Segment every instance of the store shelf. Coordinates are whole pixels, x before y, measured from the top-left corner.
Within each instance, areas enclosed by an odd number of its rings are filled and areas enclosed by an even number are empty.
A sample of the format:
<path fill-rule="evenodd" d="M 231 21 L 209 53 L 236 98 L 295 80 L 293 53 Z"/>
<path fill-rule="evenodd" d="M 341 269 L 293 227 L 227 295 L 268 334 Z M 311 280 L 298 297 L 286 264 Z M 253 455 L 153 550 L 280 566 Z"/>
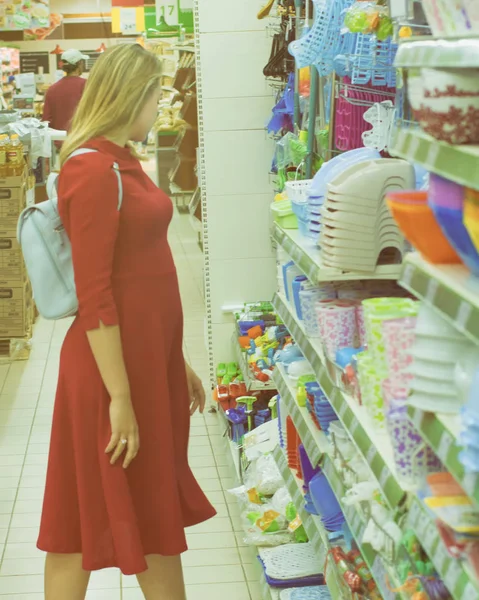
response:
<path fill-rule="evenodd" d="M 426 169 L 462 185 L 479 190 L 479 171 L 477 167 L 479 159 L 479 146 L 455 146 L 436 140 L 418 129 L 400 129 L 396 128 L 392 136 L 392 142 L 389 148 L 390 154 L 420 165 Z"/>
<path fill-rule="evenodd" d="M 402 503 L 405 493 L 396 475 L 392 445 L 386 432 L 381 432 L 373 422 L 365 408 L 358 405 L 356 401 L 334 385 L 327 370 L 323 351 L 319 339 L 312 339 L 307 336 L 302 326 L 290 308 L 288 303 L 282 295 L 276 293 L 273 303 L 276 311 L 285 324 L 306 358 L 311 364 L 318 381 L 336 412 L 340 420 L 368 464 L 373 474 L 377 480 L 385 498 L 391 508 L 395 508 Z"/>
<path fill-rule="evenodd" d="M 407 524 L 415 533 L 436 569 L 452 596 L 454 600 L 479 600 L 479 585 L 474 576 L 468 572 L 463 561 L 451 557 L 441 539 L 433 516 L 419 499 L 415 498 L 408 514 Z"/>
<path fill-rule="evenodd" d="M 415 426 L 421 435 L 444 464 L 447 469 L 462 487 L 467 494 L 479 505 L 479 475 L 472 473 L 466 473 L 464 468 L 459 459 L 459 455 L 461 448 L 456 442 L 460 424 L 460 417 L 451 415 L 442 415 L 435 413 L 424 412 L 414 407 L 408 406 L 408 413 Z"/>
<path fill-rule="evenodd" d="M 273 453 L 274 458 L 280 472 L 307 533 L 309 539 L 318 555 L 325 554 L 325 548 L 329 551 L 329 542 L 328 535 L 321 522 L 318 516 L 312 515 L 305 510 L 302 483 L 294 475 L 288 465 L 283 450 L 278 446 Z"/>
<path fill-rule="evenodd" d="M 469 271 L 462 265 L 432 265 L 425 260 L 417 253 L 411 253 L 406 257 L 399 283 L 409 291 L 426 303 L 434 308 L 455 327 L 479 345 L 479 280 L 471 275 Z"/>
<path fill-rule="evenodd" d="M 318 464 L 323 454 L 330 450 L 330 444 L 325 434 L 318 429 L 309 415 L 306 408 L 298 406 L 295 397 L 295 390 L 290 381 L 282 365 L 280 365 L 275 369 L 273 378 L 281 398 L 285 405 L 289 414 L 302 441 L 311 463 L 315 466 Z"/>
<path fill-rule="evenodd" d="M 459 64 L 463 68 L 479 68 L 479 37 L 455 39 L 438 39 L 430 38 L 424 39 L 420 37 L 415 41 L 407 41 L 400 43 L 394 65 L 399 68 L 429 67 L 434 68 L 457 68 Z"/>
<path fill-rule="evenodd" d="M 247 360 L 246 353 L 242 351 L 237 339 L 236 332 L 233 335 L 232 343 L 235 355 L 235 359 L 239 366 L 248 391 L 276 390 L 276 386 L 272 380 L 266 383 L 260 381 L 254 378 L 250 370 Z"/>
<path fill-rule="evenodd" d="M 297 229 L 284 229 L 275 223 L 272 232 L 272 237 L 284 250 L 288 254 L 298 267 L 308 278 L 313 283 L 329 281 L 337 281 L 381 279 L 397 279 L 401 270 L 401 265 L 386 265 L 378 266 L 375 272 L 364 272 L 344 271 L 328 267 L 322 265 L 319 248 L 313 241 L 301 235 Z"/>

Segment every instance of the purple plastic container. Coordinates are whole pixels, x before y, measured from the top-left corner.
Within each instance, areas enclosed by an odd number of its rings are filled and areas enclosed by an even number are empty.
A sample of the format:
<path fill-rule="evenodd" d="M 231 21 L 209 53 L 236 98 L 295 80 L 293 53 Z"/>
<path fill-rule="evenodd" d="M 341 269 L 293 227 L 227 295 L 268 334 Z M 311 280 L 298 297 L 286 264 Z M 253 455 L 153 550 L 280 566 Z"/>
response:
<path fill-rule="evenodd" d="M 452 181 L 450 181 L 434 173 L 430 173 L 429 186 L 429 195 L 428 200 L 429 204 L 451 209 L 462 210 L 464 202 L 464 187 Z"/>

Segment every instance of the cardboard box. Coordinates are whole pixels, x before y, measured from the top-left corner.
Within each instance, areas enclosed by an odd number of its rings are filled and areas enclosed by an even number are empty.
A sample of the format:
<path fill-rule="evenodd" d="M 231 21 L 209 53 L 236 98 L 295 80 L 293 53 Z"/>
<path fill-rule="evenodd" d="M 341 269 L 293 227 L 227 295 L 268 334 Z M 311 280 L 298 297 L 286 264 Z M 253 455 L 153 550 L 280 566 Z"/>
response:
<path fill-rule="evenodd" d="M 0 287 L 13 287 L 22 286 L 26 279 L 26 271 L 23 259 L 21 248 L 16 238 L 0 238 Z"/>
<path fill-rule="evenodd" d="M 28 177 L 28 169 L 25 163 L 25 169 L 22 175 L 16 176 L 0 177 L 0 188 L 20 188 L 24 186 Z"/>
<path fill-rule="evenodd" d="M 0 187 L 0 237 L 5 238 L 16 237 L 18 219 L 21 212 L 26 207 L 26 188 L 25 185 L 19 188 L 4 188 Z"/>
<path fill-rule="evenodd" d="M 31 328 L 33 302 L 30 283 L 26 282 L 24 285 L 16 287 L 0 287 L 0 337 L 5 338 L 21 338 L 26 336 L 29 332 Z"/>

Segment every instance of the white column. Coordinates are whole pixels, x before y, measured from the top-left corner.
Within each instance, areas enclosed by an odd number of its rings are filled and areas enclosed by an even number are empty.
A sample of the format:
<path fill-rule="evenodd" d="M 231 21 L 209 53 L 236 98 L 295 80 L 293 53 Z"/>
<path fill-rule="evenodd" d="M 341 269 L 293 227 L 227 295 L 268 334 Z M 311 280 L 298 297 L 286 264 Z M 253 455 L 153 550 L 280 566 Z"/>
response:
<path fill-rule="evenodd" d="M 233 317 L 221 309 L 225 306 L 240 305 L 247 301 L 270 300 L 275 290 L 275 261 L 269 236 L 270 222 L 269 206 L 273 198 L 269 175 L 274 145 L 265 132 L 265 124 L 275 100 L 262 72 L 269 58 L 272 42 L 265 29 L 266 21 L 255 18 L 261 4 L 254 0 L 210 0 L 195 0 L 195 12 L 200 151 L 200 166 L 203 210 L 208 343 L 211 349 L 210 363 L 212 368 L 219 360 L 232 360 L 231 338 Z"/>

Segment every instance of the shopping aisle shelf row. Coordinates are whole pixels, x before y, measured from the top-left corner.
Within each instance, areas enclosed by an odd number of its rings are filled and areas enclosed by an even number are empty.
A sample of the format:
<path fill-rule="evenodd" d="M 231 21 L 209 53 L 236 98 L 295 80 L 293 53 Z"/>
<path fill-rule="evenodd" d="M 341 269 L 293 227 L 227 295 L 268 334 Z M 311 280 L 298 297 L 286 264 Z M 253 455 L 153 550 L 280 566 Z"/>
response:
<path fill-rule="evenodd" d="M 408 413 L 417 430 L 439 458 L 468 495 L 479 505 L 479 477 L 477 473 L 466 473 L 463 465 L 459 459 L 459 455 L 462 449 L 457 443 L 460 430 L 460 417 L 452 415 L 441 415 L 437 413 L 433 413 L 425 412 L 412 406 L 408 406 Z"/>
<path fill-rule="evenodd" d="M 324 266 L 321 261 L 320 251 L 317 245 L 311 240 L 300 234 L 299 230 L 295 229 L 284 229 L 275 223 L 273 227 L 272 236 L 275 242 L 288 254 L 298 267 L 312 283 L 336 281 L 340 281 L 380 279 L 397 279 L 401 269 L 400 265 L 383 265 L 378 267 L 374 273 L 365 272 L 360 273 L 351 271 L 343 271 L 339 269 Z"/>
<path fill-rule="evenodd" d="M 343 500 L 345 491 L 340 477 L 336 471 L 332 461 L 326 454 L 322 463 L 323 471 L 340 505 L 356 544 L 371 572 L 384 599 L 393 600 L 399 597 L 396 593 L 391 593 L 388 587 L 388 582 L 394 581 L 392 574 L 382 558 L 374 552 L 371 546 L 362 544 L 362 540 L 366 524 L 360 512 L 353 507 L 344 505 Z M 275 461 L 295 504 L 309 538 L 318 554 L 324 554 L 324 547 L 329 552 L 330 546 L 328 535 L 318 516 L 311 515 L 304 509 L 304 498 L 301 484 L 288 466 L 283 450 L 278 446 L 274 452 Z M 337 595 L 333 595 L 333 589 L 337 584 L 333 576 L 333 583 L 329 577 L 327 582 L 334 599 L 344 600 L 344 596 L 338 587 Z"/>
<path fill-rule="evenodd" d="M 276 389 L 273 381 L 271 380 L 265 383 L 256 379 L 252 374 L 247 361 L 247 356 L 246 352 L 243 352 L 238 341 L 237 334 L 233 334 L 232 344 L 234 349 L 236 362 L 238 363 L 245 383 L 248 391 L 255 391 L 272 390 Z"/>
<path fill-rule="evenodd" d="M 323 556 L 330 550 L 330 544 L 327 532 L 324 528 L 319 517 L 315 515 L 311 515 L 305 510 L 304 499 L 302 484 L 293 473 L 289 467 L 283 450 L 278 446 L 273 453 L 275 461 L 291 496 L 294 504 L 303 524 L 309 539 L 318 557 Z M 332 600 L 346 600 L 342 592 L 343 589 L 339 583 L 340 576 L 336 568 L 333 560 L 327 560 L 325 571 L 325 579 L 331 594 Z"/>
<path fill-rule="evenodd" d="M 319 518 L 308 513 L 305 509 L 302 482 L 298 480 L 289 467 L 283 450 L 278 446 L 273 453 L 276 464 L 281 474 L 306 531 L 309 539 L 318 555 L 322 553 L 324 548 L 329 549 L 329 540 L 326 532 Z"/>
<path fill-rule="evenodd" d="M 412 163 L 417 163 L 429 171 L 440 175 L 461 185 L 479 190 L 479 171 L 477 167 L 479 156 L 479 146 L 466 145 L 460 146 L 451 145 L 445 142 L 439 141 L 420 130 L 415 128 L 396 128 L 393 133 L 389 152 L 393 156 L 402 158 Z"/>
<path fill-rule="evenodd" d="M 479 590 L 478 583 L 474 576 L 469 574 L 468 570 L 464 567 L 464 562 L 454 558 L 449 554 L 439 534 L 434 517 L 419 499 L 415 497 L 409 511 L 407 519 L 407 526 L 414 531 L 421 544 L 452 596 L 454 600 L 479 600 Z"/>
<path fill-rule="evenodd" d="M 399 283 L 418 298 L 434 308 L 460 332 L 479 344 L 479 281 L 470 275 L 469 271 L 462 265 L 433 265 L 422 258 L 419 253 L 409 253 L 405 260 Z"/>
<path fill-rule="evenodd" d="M 278 314 L 289 330 L 305 357 L 311 364 L 316 377 L 343 425 L 365 459 L 378 482 L 385 498 L 392 509 L 401 504 L 405 494 L 403 487 L 399 482 L 395 472 L 394 457 L 391 441 L 385 432 L 378 431 L 365 408 L 358 405 L 357 401 L 341 390 L 332 381 L 330 373 L 326 367 L 326 362 L 322 348 L 318 340 L 309 338 L 306 334 L 301 324 L 293 313 L 286 299 L 280 294 L 276 294 L 273 303 Z M 280 369 L 275 377 L 280 377 L 282 373 Z"/>
<path fill-rule="evenodd" d="M 441 68 L 455 68 L 459 65 L 463 68 L 479 68 L 479 41 L 478 36 L 474 37 L 455 39 L 435 39 L 418 37 L 414 40 L 408 40 L 399 44 L 399 46 L 394 65 L 398 68 L 411 68 L 418 67 Z"/>

